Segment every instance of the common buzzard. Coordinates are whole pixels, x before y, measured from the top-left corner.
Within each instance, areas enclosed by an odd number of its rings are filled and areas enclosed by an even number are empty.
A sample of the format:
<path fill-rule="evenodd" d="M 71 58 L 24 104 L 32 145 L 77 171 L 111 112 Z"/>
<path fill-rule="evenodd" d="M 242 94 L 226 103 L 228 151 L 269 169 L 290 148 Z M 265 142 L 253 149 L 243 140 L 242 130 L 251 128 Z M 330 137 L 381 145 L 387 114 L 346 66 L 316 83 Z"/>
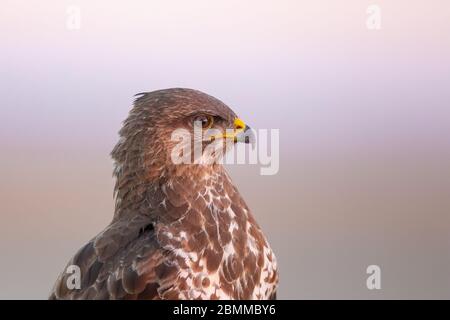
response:
<path fill-rule="evenodd" d="M 79 289 L 68 286 L 71 274 L 66 268 L 56 281 L 49 299 L 275 299 L 278 280 L 278 271 L 275 257 L 254 217 L 220 162 L 206 163 L 202 161 L 190 163 L 174 163 L 172 151 L 180 142 L 173 138 L 174 129 L 179 128 L 192 133 L 195 123 L 200 123 L 202 130 L 217 129 L 224 134 L 210 136 L 201 140 L 202 152 L 212 142 L 249 142 L 252 132 L 223 102 L 196 90 L 176 88 L 139 94 L 120 132 L 120 139 L 111 154 L 114 161 L 115 191 L 115 212 L 111 223 L 100 233 L 79 250 L 67 265 L 77 266 L 81 272 Z"/>

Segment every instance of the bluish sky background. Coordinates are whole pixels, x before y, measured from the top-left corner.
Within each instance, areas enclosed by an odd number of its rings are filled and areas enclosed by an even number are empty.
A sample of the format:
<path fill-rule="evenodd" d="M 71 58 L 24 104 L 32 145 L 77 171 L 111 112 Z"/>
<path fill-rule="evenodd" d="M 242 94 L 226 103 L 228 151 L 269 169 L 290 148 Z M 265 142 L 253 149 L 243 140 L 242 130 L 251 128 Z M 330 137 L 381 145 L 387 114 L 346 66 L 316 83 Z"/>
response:
<path fill-rule="evenodd" d="M 74 252 L 110 222 L 113 208 L 110 152 L 117 140 L 117 133 L 130 108 L 135 93 L 170 87 L 189 87 L 204 91 L 224 101 L 254 128 L 279 128 L 281 140 L 280 173 L 274 177 L 260 176 L 258 167 L 230 167 L 232 175 L 266 233 L 278 257 L 281 269 L 280 298 L 450 298 L 450 214 L 450 3 L 444 0 L 346 1 L 134 1 L 125 5 L 122 1 L 91 0 L 35 2 L 2 0 L 0 15 L 0 120 L 0 166 L 1 222 L 0 226 L 1 298 L 46 298 L 57 275 Z M 381 291 L 368 291 L 365 286 L 365 269 L 370 264 L 380 264 L 384 278 Z M 368 30 L 366 8 L 375 2 L 382 9 L 381 31 Z M 69 30 L 66 25 L 68 5 L 78 5 L 81 11 L 81 29 Z"/>

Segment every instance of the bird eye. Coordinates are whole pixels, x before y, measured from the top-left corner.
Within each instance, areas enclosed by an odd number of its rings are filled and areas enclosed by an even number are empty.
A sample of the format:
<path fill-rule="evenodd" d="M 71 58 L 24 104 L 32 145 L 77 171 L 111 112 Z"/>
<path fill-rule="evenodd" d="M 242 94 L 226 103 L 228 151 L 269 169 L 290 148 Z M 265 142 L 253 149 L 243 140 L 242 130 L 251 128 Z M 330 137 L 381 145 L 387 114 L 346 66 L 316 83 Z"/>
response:
<path fill-rule="evenodd" d="M 202 126 L 203 129 L 208 129 L 212 127 L 214 120 L 212 116 L 206 115 L 199 115 L 201 116 L 197 116 L 194 118 L 194 122 L 200 122 Z"/>

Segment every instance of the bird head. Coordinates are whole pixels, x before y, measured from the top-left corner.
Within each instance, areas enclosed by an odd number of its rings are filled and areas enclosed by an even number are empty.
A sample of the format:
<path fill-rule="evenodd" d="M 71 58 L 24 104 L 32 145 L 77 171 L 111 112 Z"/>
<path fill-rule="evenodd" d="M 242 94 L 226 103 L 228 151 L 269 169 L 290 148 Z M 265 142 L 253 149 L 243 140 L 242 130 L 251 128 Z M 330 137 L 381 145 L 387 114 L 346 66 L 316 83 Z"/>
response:
<path fill-rule="evenodd" d="M 175 88 L 139 94 L 129 115 L 120 131 L 120 140 L 112 152 L 112 156 L 116 163 L 116 171 L 131 170 L 137 171 L 145 170 L 147 175 L 157 177 L 175 171 L 182 172 L 187 168 L 208 165 L 214 166 L 234 144 L 239 142 L 250 143 L 254 141 L 253 131 L 226 105 L 218 99 L 196 90 Z"/>

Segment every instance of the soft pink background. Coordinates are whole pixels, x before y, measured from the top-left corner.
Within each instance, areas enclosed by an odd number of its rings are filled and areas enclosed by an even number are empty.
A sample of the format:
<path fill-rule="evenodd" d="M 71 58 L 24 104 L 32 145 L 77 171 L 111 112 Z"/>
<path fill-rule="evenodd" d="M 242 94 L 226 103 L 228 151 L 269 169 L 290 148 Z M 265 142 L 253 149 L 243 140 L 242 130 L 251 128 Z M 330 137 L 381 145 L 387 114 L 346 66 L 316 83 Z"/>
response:
<path fill-rule="evenodd" d="M 132 95 L 138 92 L 178 86 L 196 88 L 222 99 L 254 128 L 280 128 L 281 142 L 280 173 L 274 176 L 260 176 L 258 166 L 231 166 L 231 173 L 268 237 L 278 257 L 281 271 L 279 298 L 450 298 L 450 3 L 444 0 L 324 1 L 131 1 L 42 1 L 38 2 L 2 0 L 0 14 L 0 196 L 0 298 L 46 298 L 57 275 L 74 252 L 103 228 L 112 217 L 112 163 L 108 155 L 117 140 L 117 132 L 132 103 Z M 366 27 L 366 7 L 374 2 L 382 8 L 382 30 L 370 32 Z M 366 287 L 366 266 L 376 264 L 382 268 L 382 290 L 369 291 Z M 81 29 L 73 32 L 66 28 L 66 7 L 73 4 L 81 7 Z"/>

